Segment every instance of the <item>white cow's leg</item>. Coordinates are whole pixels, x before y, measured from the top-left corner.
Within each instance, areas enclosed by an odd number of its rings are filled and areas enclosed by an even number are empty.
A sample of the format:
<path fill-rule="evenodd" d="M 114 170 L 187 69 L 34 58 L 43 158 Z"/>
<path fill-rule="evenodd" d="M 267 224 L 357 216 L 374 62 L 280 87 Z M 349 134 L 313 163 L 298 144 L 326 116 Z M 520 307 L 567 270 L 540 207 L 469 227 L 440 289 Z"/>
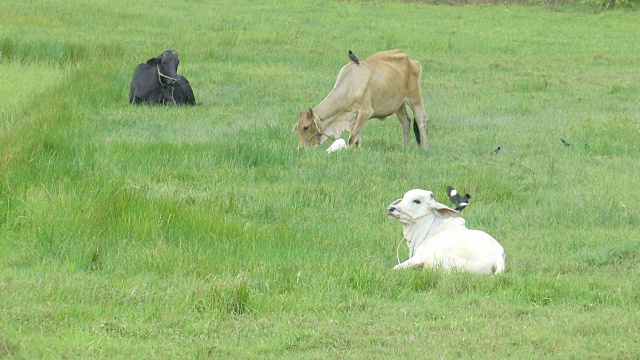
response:
<path fill-rule="evenodd" d="M 410 130 L 411 120 L 408 115 L 406 109 L 404 102 L 401 107 L 395 113 L 401 125 L 403 134 L 403 147 L 408 147 L 410 142 Z"/>
<path fill-rule="evenodd" d="M 395 269 L 412 268 L 416 267 L 420 267 L 424 265 L 424 261 L 415 256 L 410 258 L 404 262 L 393 267 Z"/>

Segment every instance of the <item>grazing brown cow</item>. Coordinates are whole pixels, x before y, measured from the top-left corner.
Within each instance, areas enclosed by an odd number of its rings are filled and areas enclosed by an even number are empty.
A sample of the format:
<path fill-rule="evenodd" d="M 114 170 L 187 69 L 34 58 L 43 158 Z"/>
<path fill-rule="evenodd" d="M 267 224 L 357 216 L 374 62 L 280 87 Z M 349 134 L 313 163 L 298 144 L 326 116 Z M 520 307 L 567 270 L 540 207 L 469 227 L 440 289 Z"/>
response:
<path fill-rule="evenodd" d="M 409 146 L 411 122 L 404 104 L 407 103 L 414 113 L 414 129 L 416 140 L 424 149 L 428 149 L 428 119 L 422 102 L 421 89 L 422 68 L 419 62 L 412 59 L 405 53 L 399 50 L 378 52 L 357 64 L 351 61 L 342 67 L 332 90 L 322 102 L 313 109 L 301 112 L 299 120 L 293 131 L 299 133 L 299 147 L 310 147 L 319 145 L 327 139 L 339 137 L 344 131 L 350 131 L 348 146 L 361 146 L 361 134 L 368 119 L 375 118 L 382 120 L 395 113 L 402 126 L 404 147 Z"/>

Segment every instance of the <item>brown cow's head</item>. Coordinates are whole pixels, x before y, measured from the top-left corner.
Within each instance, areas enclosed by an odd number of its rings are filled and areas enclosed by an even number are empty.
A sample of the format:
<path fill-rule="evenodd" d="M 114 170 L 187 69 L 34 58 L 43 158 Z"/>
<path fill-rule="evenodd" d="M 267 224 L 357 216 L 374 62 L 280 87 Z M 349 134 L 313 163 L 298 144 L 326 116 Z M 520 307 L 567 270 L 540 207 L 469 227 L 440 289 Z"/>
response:
<path fill-rule="evenodd" d="M 322 141 L 324 136 L 321 133 L 317 125 L 317 118 L 313 112 L 311 108 L 307 111 L 300 112 L 300 117 L 298 122 L 295 126 L 293 132 L 299 134 L 299 148 L 304 147 L 311 147 L 319 145 Z"/>

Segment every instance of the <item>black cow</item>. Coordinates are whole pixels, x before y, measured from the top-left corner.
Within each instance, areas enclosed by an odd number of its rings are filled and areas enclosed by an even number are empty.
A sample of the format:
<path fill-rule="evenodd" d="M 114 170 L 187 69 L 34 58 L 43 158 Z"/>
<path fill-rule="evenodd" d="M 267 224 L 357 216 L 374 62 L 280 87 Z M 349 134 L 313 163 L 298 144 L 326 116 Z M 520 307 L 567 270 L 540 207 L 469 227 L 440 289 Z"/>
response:
<path fill-rule="evenodd" d="M 179 82 L 178 82 L 172 87 L 167 86 L 162 88 L 162 101 L 164 104 L 175 105 L 183 105 L 181 104 L 195 105 L 196 103 L 194 94 L 189 82 L 184 76 L 178 75 Z"/>
<path fill-rule="evenodd" d="M 167 50 L 155 58 L 150 59 L 144 64 L 139 64 L 135 70 L 131 82 L 130 89 L 129 102 L 133 104 L 146 103 L 151 105 L 167 103 L 182 104 L 191 99 L 195 102 L 191 88 L 185 78 L 178 75 L 177 71 L 179 64 L 178 53 L 174 50 Z M 183 78 L 187 85 L 179 84 Z M 180 103 L 177 98 L 182 99 Z"/>

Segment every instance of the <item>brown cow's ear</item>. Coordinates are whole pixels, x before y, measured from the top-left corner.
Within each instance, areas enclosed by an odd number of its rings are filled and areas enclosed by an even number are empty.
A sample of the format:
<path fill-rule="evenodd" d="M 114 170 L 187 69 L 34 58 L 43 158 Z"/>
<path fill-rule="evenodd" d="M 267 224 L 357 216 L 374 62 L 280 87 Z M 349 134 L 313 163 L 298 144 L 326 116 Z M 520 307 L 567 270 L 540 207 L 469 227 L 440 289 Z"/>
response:
<path fill-rule="evenodd" d="M 161 59 L 159 58 L 150 58 L 146 63 L 151 66 L 155 66 L 160 64 L 161 63 Z"/>

